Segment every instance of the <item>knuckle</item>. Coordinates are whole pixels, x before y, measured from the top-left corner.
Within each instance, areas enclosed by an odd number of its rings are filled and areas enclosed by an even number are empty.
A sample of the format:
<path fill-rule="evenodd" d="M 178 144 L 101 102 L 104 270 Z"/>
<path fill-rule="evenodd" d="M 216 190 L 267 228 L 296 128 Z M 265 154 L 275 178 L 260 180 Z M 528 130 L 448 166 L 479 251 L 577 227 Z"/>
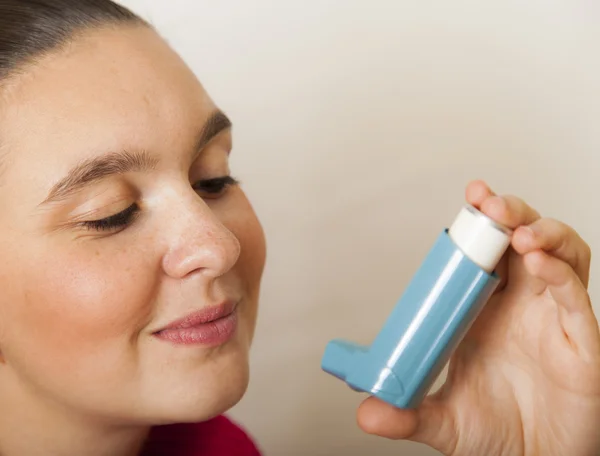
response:
<path fill-rule="evenodd" d="M 546 230 L 555 235 L 553 236 L 559 238 L 563 244 L 568 238 L 572 237 L 574 233 L 571 227 L 561 221 L 551 217 L 546 217 L 541 219 L 540 219 L 539 223 L 542 224 L 545 229 Z"/>
<path fill-rule="evenodd" d="M 582 243 L 582 250 L 584 259 L 588 262 L 592 261 L 591 260 L 592 252 L 590 245 L 587 242 L 582 239 L 581 241 Z"/>
<path fill-rule="evenodd" d="M 553 218 L 546 218 L 541 220 L 549 229 L 554 232 L 557 239 L 557 243 L 559 247 L 570 246 L 576 253 L 578 257 L 586 263 L 590 263 L 592 253 L 590 245 L 586 242 L 574 228 L 566 223 Z"/>
<path fill-rule="evenodd" d="M 521 208 L 526 205 L 526 204 L 523 199 L 513 194 L 504 194 L 506 195 L 502 195 L 502 198 L 506 200 L 513 208 Z"/>
<path fill-rule="evenodd" d="M 539 218 L 540 214 L 533 208 L 523 199 L 513 194 L 508 194 L 503 196 L 507 202 L 510 208 L 514 211 L 516 216 L 520 218 L 530 220 Z"/>

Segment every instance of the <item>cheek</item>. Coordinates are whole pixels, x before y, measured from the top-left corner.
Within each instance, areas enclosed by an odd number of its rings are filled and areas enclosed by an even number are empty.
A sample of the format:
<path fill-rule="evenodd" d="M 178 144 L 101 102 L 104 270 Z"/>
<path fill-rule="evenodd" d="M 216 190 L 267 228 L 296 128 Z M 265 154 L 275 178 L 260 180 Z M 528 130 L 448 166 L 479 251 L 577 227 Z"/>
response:
<path fill-rule="evenodd" d="M 76 353 L 90 352 L 111 343 L 122 345 L 124 340 L 135 338 L 137 332 L 149 318 L 153 288 L 153 274 L 141 252 L 132 252 L 125 248 L 119 250 L 103 246 L 89 247 L 91 243 L 81 244 L 72 248 L 54 252 L 44 252 L 37 256 L 37 261 L 25 264 L 17 280 L 17 285 L 7 318 L 10 322 L 12 339 L 18 340 L 19 346 L 26 344 L 37 351 L 51 352 L 55 360 L 69 358 Z"/>
<path fill-rule="evenodd" d="M 265 264 L 266 254 L 266 243 L 264 233 L 261 225 L 253 209 L 241 190 L 236 203 L 236 209 L 228 212 L 236 215 L 235 219 L 225 220 L 225 225 L 238 239 L 241 247 L 240 256 L 235 268 L 237 274 L 243 282 L 245 287 L 250 307 L 250 318 L 254 323 L 259 297 L 261 280 Z"/>
<path fill-rule="evenodd" d="M 266 253 L 266 245 L 263 230 L 256 216 L 252 212 L 248 216 L 245 222 L 240 228 L 236 234 L 240 240 L 241 250 L 239 263 L 243 271 L 244 278 L 251 289 L 258 291 L 265 263 Z"/>

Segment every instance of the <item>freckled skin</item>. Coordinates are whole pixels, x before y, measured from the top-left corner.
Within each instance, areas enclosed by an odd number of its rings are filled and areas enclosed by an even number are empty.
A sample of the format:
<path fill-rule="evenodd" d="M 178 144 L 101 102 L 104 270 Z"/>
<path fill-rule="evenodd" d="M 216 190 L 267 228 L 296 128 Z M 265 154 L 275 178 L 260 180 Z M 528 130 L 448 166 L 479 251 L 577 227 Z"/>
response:
<path fill-rule="evenodd" d="M 217 198 L 205 198 L 191 188 L 193 181 L 229 174 L 228 158 L 231 148 L 231 132 L 221 132 L 193 162 L 195 140 L 204 122 L 217 108 L 186 64 L 152 31 L 141 27 L 115 30 L 96 30 L 78 38 L 67 52 L 47 56 L 16 83 L 0 113 L 0 134 L 9 154 L 0 195 L 0 292 L 0 408 L 17 411 L 10 419 L 45 423 L 36 435 L 55 432 L 53 425 L 78 417 L 77 422 L 132 425 L 204 420 L 225 411 L 241 398 L 248 383 L 248 354 L 254 331 L 265 252 L 263 231 L 241 187 L 231 187 Z M 151 332 L 195 310 L 227 300 L 239 300 L 239 326 L 232 340 L 217 348 L 179 347 L 157 340 Z M 111 177 L 49 207 L 39 207 L 52 185 L 81 160 L 123 150 L 145 150 L 160 160 L 154 170 Z M 108 218 L 137 201 L 143 209 L 132 225 L 117 233 L 98 233 L 71 222 L 84 205 Z M 0 422 L 0 445 L 5 440 Z"/>

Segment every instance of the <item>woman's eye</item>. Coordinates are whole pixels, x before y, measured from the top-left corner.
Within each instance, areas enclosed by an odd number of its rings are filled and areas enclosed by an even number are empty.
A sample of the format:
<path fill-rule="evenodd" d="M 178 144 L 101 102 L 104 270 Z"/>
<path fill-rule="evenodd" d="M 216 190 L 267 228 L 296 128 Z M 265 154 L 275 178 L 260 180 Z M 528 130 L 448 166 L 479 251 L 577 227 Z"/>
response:
<path fill-rule="evenodd" d="M 140 210 L 138 204 L 134 203 L 123 211 L 103 219 L 86 221 L 79 224 L 87 229 L 105 232 L 122 230 L 131 224 Z M 239 182 L 230 176 L 221 177 L 199 181 L 192 186 L 203 198 L 216 198 L 222 196 L 230 186 L 237 185 Z"/>
<path fill-rule="evenodd" d="M 135 203 L 123 211 L 109 217 L 98 220 L 88 221 L 82 222 L 82 225 L 87 229 L 99 231 L 115 231 L 121 229 L 123 229 L 132 223 L 139 210 L 139 206 Z"/>
<path fill-rule="evenodd" d="M 221 196 L 226 191 L 228 187 L 238 184 L 238 181 L 230 176 L 222 176 L 224 177 L 212 178 L 214 179 L 201 180 L 193 184 L 193 189 L 200 193 L 202 197 L 209 198 L 213 198 Z"/>

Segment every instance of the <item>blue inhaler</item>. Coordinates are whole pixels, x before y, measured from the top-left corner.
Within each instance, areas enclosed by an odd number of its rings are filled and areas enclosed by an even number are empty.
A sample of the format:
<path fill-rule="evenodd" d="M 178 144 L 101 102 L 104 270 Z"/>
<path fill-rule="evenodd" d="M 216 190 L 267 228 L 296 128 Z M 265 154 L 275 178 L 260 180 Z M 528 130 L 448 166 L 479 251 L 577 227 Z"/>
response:
<path fill-rule="evenodd" d="M 399 408 L 416 408 L 428 393 L 456 348 L 501 280 L 493 271 L 510 244 L 512 231 L 498 224 L 473 207 L 464 206 L 449 229 L 444 229 L 395 306 L 382 329 L 369 347 L 342 340 L 333 340 L 327 345 L 322 361 L 322 370 L 344 381 L 354 390 L 368 393 Z"/>

